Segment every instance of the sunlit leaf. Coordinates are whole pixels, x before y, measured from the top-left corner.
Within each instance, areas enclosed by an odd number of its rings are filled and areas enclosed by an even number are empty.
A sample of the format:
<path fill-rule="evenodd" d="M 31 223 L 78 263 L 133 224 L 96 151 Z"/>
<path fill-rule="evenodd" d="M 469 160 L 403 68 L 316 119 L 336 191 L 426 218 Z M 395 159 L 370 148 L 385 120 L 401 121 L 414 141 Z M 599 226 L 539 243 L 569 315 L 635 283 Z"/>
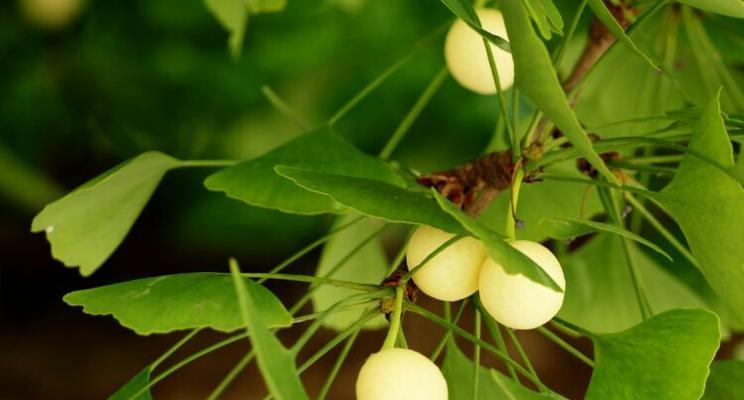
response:
<path fill-rule="evenodd" d="M 738 18 L 744 18 L 744 3 L 740 0 L 677 0 L 680 2 L 706 11 Z"/>
<path fill-rule="evenodd" d="M 540 32 L 541 36 L 547 40 L 551 39 L 552 33 L 562 34 L 564 24 L 561 15 L 552 0 L 526 0 L 525 5 L 530 16 L 537 26 Z"/>
<path fill-rule="evenodd" d="M 701 400 L 744 400 L 744 361 L 738 360 L 726 360 L 724 361 L 716 361 L 711 364 L 709 377 L 706 384 L 705 393 Z"/>
<path fill-rule="evenodd" d="M 260 316 L 264 305 L 263 299 L 257 295 L 261 286 L 254 281 L 241 278 L 238 263 L 231 259 L 230 267 L 241 315 L 245 326 L 248 332 L 252 347 L 255 352 L 259 368 L 270 393 L 278 400 L 301 400 L 309 398 L 302 385 L 296 366 L 293 353 L 286 349 L 269 329 L 270 328 Z"/>
<path fill-rule="evenodd" d="M 468 231 L 482 241 L 487 250 L 489 257 L 504 267 L 505 271 L 510 274 L 521 274 L 531 280 L 557 291 L 562 292 L 561 288 L 543 269 L 527 256 L 514 248 L 478 221 L 461 210 L 453 203 L 446 198 L 442 196 L 437 192 L 433 191 L 435 197 L 441 208 L 453 217 Z"/>
<path fill-rule="evenodd" d="M 228 274 L 203 272 L 179 274 L 140 279 L 89 289 L 72 292 L 63 297 L 66 303 L 73 306 L 82 306 L 84 312 L 93 315 L 112 315 L 123 326 L 143 335 L 158 333 L 166 333 L 178 330 L 207 327 L 224 332 L 232 332 L 242 327 L 243 323 L 232 290 L 232 280 Z M 267 289 L 260 285 L 255 284 L 248 286 L 252 293 L 252 299 L 261 306 L 257 316 L 267 327 L 285 327 L 291 325 L 292 318 L 280 301 Z"/>
<path fill-rule="evenodd" d="M 508 36 L 510 40 L 515 67 L 516 86 L 556 125 L 572 144 L 605 178 L 612 182 L 616 181 L 615 177 L 609 170 L 593 148 L 591 142 L 572 109 L 569 105 L 552 64 L 550 56 L 544 44 L 539 38 L 533 29 L 522 0 L 509 0 L 501 2 L 501 9 L 503 13 Z"/>
<path fill-rule="evenodd" d="M 719 346 L 718 320 L 715 315 L 706 310 L 674 310 L 659 314 L 624 332 L 594 337 L 595 353 L 595 367 L 586 396 L 586 400 L 641 399 L 668 400 L 696 400 L 702 396 L 709 370 L 709 366 Z"/>
<path fill-rule="evenodd" d="M 475 365 L 472 360 L 468 359 L 457 346 L 454 341 L 450 341 L 447 347 L 442 369 L 442 373 L 447 381 L 449 400 L 468 400 L 477 399 L 484 400 L 499 399 L 522 400 L 538 400 L 553 399 L 554 397 L 537 393 L 530 390 L 495 370 L 492 370 L 479 366 L 479 375 L 478 396 L 473 398 L 473 369 Z"/>
<path fill-rule="evenodd" d="M 45 232 L 51 246 L 52 256 L 69 267 L 79 267 L 81 275 L 86 276 L 91 274 L 106 261 L 122 241 L 139 215 L 167 170 L 179 166 L 179 161 L 162 153 L 148 152 L 128 161 L 97 177 L 60 199 L 46 206 L 32 221 L 32 232 Z"/>
<path fill-rule="evenodd" d="M 321 130 L 300 136 L 260 157 L 217 172 L 206 179 L 205 184 L 209 190 L 224 191 L 228 196 L 245 202 L 252 205 L 298 214 L 315 214 L 340 211 L 340 206 L 326 195 L 309 191 L 278 175 L 273 168 L 278 165 L 286 165 L 325 174 L 333 174 L 377 180 L 401 186 L 405 184 L 402 178 L 398 177 L 387 164 L 360 151 L 337 135 L 325 130 Z"/>
<path fill-rule="evenodd" d="M 444 5 L 452 11 L 455 15 L 461 19 L 475 31 L 495 45 L 507 52 L 510 52 L 510 47 L 509 42 L 499 36 L 489 32 L 483 29 L 477 14 L 471 3 L 467 0 L 441 0 Z"/>
<path fill-rule="evenodd" d="M 675 176 L 668 186 L 654 196 L 674 218 L 680 226 L 705 278 L 722 300 L 729 304 L 730 308 L 740 319 L 744 318 L 744 290 L 740 290 L 744 282 L 744 230 L 742 226 L 744 219 L 744 190 L 740 183 L 724 172 L 709 163 L 686 154 Z M 718 100 L 714 99 L 704 112 L 688 146 L 726 168 L 734 167 L 732 147 L 722 120 Z"/>
<path fill-rule="evenodd" d="M 277 166 L 276 170 L 281 175 L 303 187 L 314 192 L 326 194 L 341 204 L 357 211 L 362 214 L 392 222 L 430 225 L 449 232 L 456 233 L 462 232 L 461 226 L 452 218 L 438 207 L 434 201 L 420 192 L 415 192 L 395 186 L 374 180 L 319 173 L 285 166 Z"/>
<path fill-rule="evenodd" d="M 657 70 L 659 69 L 653 61 L 642 51 L 636 45 L 626 34 L 624 29 L 617 21 L 607 7 L 603 0 L 588 0 L 588 4 L 594 14 L 611 33 L 619 40 L 647 62 L 652 68 Z"/>
<path fill-rule="evenodd" d="M 388 267 L 386 255 L 380 243 L 376 238 L 365 245 L 334 272 L 332 268 L 336 267 L 338 263 L 346 257 L 350 250 L 362 243 L 372 232 L 370 220 L 363 220 L 335 235 L 325 244 L 315 276 L 324 276 L 361 283 L 380 284 L 384 278 Z M 338 302 L 358 292 L 348 289 L 327 285 L 323 285 L 315 290 L 312 296 L 313 305 L 316 312 L 326 310 Z M 353 310 L 336 312 L 327 316 L 323 323 L 326 327 L 337 330 L 345 329 L 362 316 L 365 310 L 360 308 Z M 384 318 L 381 314 L 363 326 L 368 329 L 375 329 L 388 325 Z M 338 218 L 335 226 L 344 225 L 357 218 L 358 214 L 350 213 Z"/>
<path fill-rule="evenodd" d="M 540 223 L 549 234 L 550 237 L 557 239 L 570 239 L 590 233 L 595 232 L 606 232 L 633 240 L 653 250 L 671 261 L 673 260 L 668 254 L 657 245 L 638 235 L 625 229 L 621 228 L 616 225 L 587 220 L 572 218 L 547 218 L 540 221 Z"/>
<path fill-rule="evenodd" d="M 572 288 L 567 291 L 559 316 L 564 319 L 596 333 L 610 333 L 625 330 L 641 322 L 642 318 L 620 238 L 603 233 L 593 238 L 584 246 L 561 259 L 567 287 Z M 652 310 L 656 313 L 676 308 L 687 307 L 706 308 L 702 299 L 638 248 L 631 247 L 631 253 L 646 289 L 646 294 Z"/>

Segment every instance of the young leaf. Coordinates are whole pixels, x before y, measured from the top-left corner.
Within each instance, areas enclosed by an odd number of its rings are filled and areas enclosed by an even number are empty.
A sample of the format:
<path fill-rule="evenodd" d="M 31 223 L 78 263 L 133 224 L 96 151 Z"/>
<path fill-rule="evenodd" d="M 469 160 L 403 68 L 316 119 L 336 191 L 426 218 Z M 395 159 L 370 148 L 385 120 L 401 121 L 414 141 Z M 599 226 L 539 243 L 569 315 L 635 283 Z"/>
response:
<path fill-rule="evenodd" d="M 516 80 L 518 87 L 539 109 L 543 111 L 564 134 L 578 151 L 610 182 L 617 182 L 616 178 L 610 171 L 593 148 L 591 142 L 568 103 L 555 71 L 552 66 L 550 56 L 544 44 L 538 37 L 533 29 L 522 0 L 506 0 L 501 2 L 502 10 L 508 35 L 511 41 L 512 53 L 514 59 Z"/>
<path fill-rule="evenodd" d="M 506 272 L 510 274 L 521 274 L 533 281 L 541 284 L 559 292 L 563 291 L 559 285 L 538 265 L 531 259 L 521 252 L 511 246 L 475 219 L 466 214 L 454 204 L 434 190 L 432 190 L 437 201 L 442 209 L 456 219 L 464 228 L 482 241 L 487 250 L 489 257 L 503 266 Z"/>
<path fill-rule="evenodd" d="M 728 360 L 724 361 L 716 361 L 711 364 L 709 377 L 706 384 L 705 393 L 701 400 L 744 400 L 744 361 L 740 360 Z"/>
<path fill-rule="evenodd" d="M 379 284 L 385 277 L 387 270 L 387 261 L 385 253 L 379 241 L 375 239 L 368 243 L 349 259 L 336 271 L 326 277 L 344 280 L 349 280 L 360 283 Z M 324 248 L 315 275 L 321 277 L 325 276 L 346 256 L 349 251 L 357 246 L 368 237 L 371 231 L 370 220 L 365 220 L 355 224 L 342 232 L 337 234 L 330 239 Z M 316 288 L 312 298 L 314 309 L 320 311 L 327 309 L 342 300 L 357 292 L 353 290 L 327 285 Z M 363 308 L 341 312 L 337 312 L 327 316 L 323 323 L 325 327 L 340 331 L 359 319 L 364 312 Z M 384 318 L 381 314 L 363 326 L 368 329 L 375 329 L 388 325 Z M 335 226 L 343 225 L 357 218 L 358 214 L 350 213 L 337 218 Z"/>
<path fill-rule="evenodd" d="M 633 240 L 649 248 L 673 262 L 671 257 L 663 250 L 655 244 L 644 238 L 634 233 L 619 227 L 617 225 L 573 218 L 547 218 L 540 221 L 540 223 L 547 232 L 549 232 L 549 236 L 556 239 L 570 239 L 590 233 L 595 232 L 606 232 Z"/>
<path fill-rule="evenodd" d="M 695 400 L 702 396 L 710 364 L 718 348 L 720 338 L 716 315 L 703 310 L 688 309 L 669 311 L 655 316 L 630 329 L 620 333 L 593 337 L 595 348 L 595 367 L 586 396 L 586 400 L 631 399 L 680 400 Z"/>
<path fill-rule="evenodd" d="M 473 370 L 476 367 L 472 360 L 468 359 L 456 345 L 453 339 L 448 342 L 442 368 L 442 372 L 447 381 L 449 400 L 467 400 L 478 399 L 482 400 L 497 399 L 541 400 L 554 399 L 555 397 L 534 392 L 519 384 L 495 370 L 478 366 L 480 376 L 477 397 L 473 397 L 473 388 L 472 384 Z"/>
<path fill-rule="evenodd" d="M 72 292 L 64 296 L 63 301 L 72 306 L 82 306 L 84 312 L 93 315 L 112 315 L 122 325 L 142 335 L 157 333 L 166 333 L 178 330 L 206 327 L 223 332 L 232 332 L 242 327 L 243 323 L 232 290 L 232 279 L 227 273 L 189 273 L 140 279 L 89 289 Z M 255 302 L 261 305 L 256 317 L 267 327 L 286 327 L 292 324 L 292 318 L 280 301 L 267 289 L 260 285 L 254 284 L 248 286 Z"/>
<path fill-rule="evenodd" d="M 149 390 L 148 390 L 136 397 L 131 397 L 139 392 L 144 387 L 148 385 L 153 368 L 152 366 L 147 366 L 130 380 L 123 386 L 108 398 L 108 400 L 153 400 Z"/>
<path fill-rule="evenodd" d="M 572 289 L 567 291 L 563 305 L 558 315 L 568 321 L 598 334 L 618 332 L 629 328 L 641 322 L 642 318 L 637 301 L 634 295 L 633 282 L 627 267 L 624 250 L 620 238 L 604 233 L 600 233 L 576 251 L 561 259 L 566 279 L 566 285 Z M 700 297 L 641 250 L 633 246 L 631 253 L 647 289 L 646 293 L 652 310 L 658 312 L 684 307 L 706 308 L 706 305 Z"/>
<path fill-rule="evenodd" d="M 81 275 L 88 276 L 104 263 L 122 241 L 139 215 L 165 173 L 179 165 L 179 160 L 158 152 L 148 152 L 126 162 L 92 180 L 58 200 L 48 205 L 33 219 L 31 232 L 45 232 L 51 246 L 52 256 L 69 267 L 79 267 Z"/>
<path fill-rule="evenodd" d="M 284 165 L 311 170 L 319 173 L 334 174 L 377 180 L 401 186 L 406 183 L 385 163 L 360 151 L 337 135 L 325 130 L 321 130 L 305 134 L 260 157 L 217 172 L 205 179 L 205 185 L 209 190 L 224 191 L 228 196 L 255 206 L 276 209 L 284 212 L 302 214 L 316 214 L 341 211 L 339 205 L 326 195 L 309 191 L 276 174 L 273 168 L 277 165 Z"/>
<path fill-rule="evenodd" d="M 509 42 L 497 35 L 491 33 L 483 29 L 477 14 L 469 0 L 442 0 L 443 4 L 458 17 L 464 21 L 469 26 L 490 42 L 507 52 L 511 52 Z"/>
<path fill-rule="evenodd" d="M 249 15 L 272 12 L 277 12 L 283 10 L 286 5 L 286 0 L 203 0 L 207 8 L 215 17 L 230 35 L 228 42 L 231 53 L 235 56 L 239 56 L 241 51 L 247 23 Z"/>
<path fill-rule="evenodd" d="M 740 319 L 744 318 L 744 291 L 740 289 L 744 283 L 744 232 L 741 225 L 744 220 L 744 190 L 740 184 L 723 171 L 695 157 L 686 154 L 674 178 L 661 192 L 656 193 L 654 197 L 677 222 L 683 232 L 705 278 L 721 299 L 728 303 L 731 309 Z M 719 102 L 716 97 L 703 113 L 688 147 L 707 156 L 722 166 L 729 168 L 734 166 L 731 144 L 722 119 Z"/>
<path fill-rule="evenodd" d="M 535 23 L 540 31 L 541 36 L 547 40 L 550 40 L 553 32 L 562 35 L 563 26 L 564 24 L 561 15 L 552 0 L 526 0 L 525 5 L 529 13 L 531 18 Z"/>
<path fill-rule="evenodd" d="M 602 23 L 617 39 L 621 41 L 635 53 L 647 62 L 654 70 L 659 70 L 659 67 L 643 52 L 635 44 L 628 36 L 623 28 L 608 9 L 603 0 L 588 0 L 588 4 L 594 14 Z"/>
<path fill-rule="evenodd" d="M 697 8 L 719 14 L 737 18 L 744 18 L 744 3 L 740 0 L 679 0 L 679 2 L 684 3 Z"/>
<path fill-rule="evenodd" d="M 392 222 L 415 224 L 426 224 L 453 233 L 462 233 L 462 228 L 458 223 L 421 192 L 416 192 L 374 180 L 344 176 L 319 173 L 280 165 L 276 167 L 277 173 L 304 188 L 313 192 L 326 194 L 341 204 L 357 211 L 362 214 Z"/>
<path fill-rule="evenodd" d="M 309 398 L 303 387 L 296 367 L 293 353 L 286 349 L 270 330 L 268 326 L 260 316 L 263 305 L 263 300 L 255 295 L 261 285 L 251 280 L 246 280 L 241 277 L 237 263 L 233 258 L 230 262 L 230 269 L 234 284 L 241 315 L 257 359 L 258 365 L 271 394 L 278 400 L 301 400 Z"/>

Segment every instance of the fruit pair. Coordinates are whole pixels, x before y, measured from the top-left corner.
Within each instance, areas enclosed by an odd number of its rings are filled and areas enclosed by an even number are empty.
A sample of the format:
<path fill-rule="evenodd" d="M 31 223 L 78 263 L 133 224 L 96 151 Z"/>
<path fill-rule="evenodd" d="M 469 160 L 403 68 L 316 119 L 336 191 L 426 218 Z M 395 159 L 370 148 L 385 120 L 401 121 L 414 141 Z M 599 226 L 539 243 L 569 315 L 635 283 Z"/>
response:
<path fill-rule="evenodd" d="M 516 329 L 532 329 L 544 324 L 554 317 L 562 305 L 564 294 L 535 282 L 520 274 L 508 274 L 504 267 L 487 256 L 486 250 L 479 240 L 471 237 L 465 237 L 453 243 L 432 258 L 414 274 L 413 279 L 419 289 L 431 297 L 445 301 L 455 301 L 463 299 L 478 291 L 484 307 L 492 317 L 505 326 Z M 454 235 L 429 226 L 419 226 L 409 241 L 407 255 L 408 268 L 413 269 L 421 263 L 440 246 L 451 239 Z M 515 248 L 531 259 L 547 273 L 561 288 L 565 288 L 565 280 L 561 266 L 550 250 L 535 242 L 519 240 L 509 243 Z"/>

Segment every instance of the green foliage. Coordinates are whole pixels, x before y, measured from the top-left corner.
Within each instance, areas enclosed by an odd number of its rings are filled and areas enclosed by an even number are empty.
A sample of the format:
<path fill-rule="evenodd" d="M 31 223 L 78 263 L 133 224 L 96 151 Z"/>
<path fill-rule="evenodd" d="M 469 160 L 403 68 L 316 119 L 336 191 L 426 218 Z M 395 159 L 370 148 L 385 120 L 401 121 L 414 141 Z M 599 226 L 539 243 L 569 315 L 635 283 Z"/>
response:
<path fill-rule="evenodd" d="M 744 399 L 744 361 L 738 360 L 728 360 L 724 361 L 716 361 L 711 364 L 710 370 L 710 374 L 706 383 L 705 393 L 701 400 L 740 400 Z"/>
<path fill-rule="evenodd" d="M 181 274 L 139 279 L 70 293 L 64 297 L 64 301 L 71 306 L 82 306 L 84 312 L 93 315 L 111 315 L 122 325 L 142 335 L 157 333 L 165 333 L 186 329 L 207 327 L 224 332 L 232 332 L 242 327 L 243 323 L 232 290 L 232 278 L 226 273 L 186 273 Z M 291 326 L 292 318 L 281 303 L 268 289 L 256 284 L 246 284 L 255 303 L 259 305 L 257 316 L 265 326 L 274 328 Z"/>
<path fill-rule="evenodd" d="M 673 262 L 671 257 L 657 245 L 642 237 L 626 229 L 621 228 L 616 225 L 587 220 L 583 220 L 572 218 L 547 218 L 540 221 L 540 223 L 551 238 L 558 239 L 572 239 L 594 232 L 604 232 L 620 236 L 637 242 L 653 250 Z"/>
<path fill-rule="evenodd" d="M 229 36 L 228 44 L 233 56 L 239 56 L 241 52 L 247 23 L 250 15 L 254 15 L 262 13 L 275 12 L 283 10 L 286 5 L 286 0 L 203 0 L 208 9 L 228 32 Z"/>
<path fill-rule="evenodd" d="M 698 399 L 702 396 L 711 361 L 719 345 L 718 321 L 714 314 L 701 310 L 673 310 L 655 316 L 624 332 L 594 337 L 595 353 L 595 367 L 586 397 L 589 400 L 639 399 L 674 400 Z"/>
<path fill-rule="evenodd" d="M 289 213 L 306 214 L 315 214 L 341 211 L 341 207 L 328 196 L 307 190 L 280 176 L 273 170 L 276 165 L 284 165 L 312 170 L 319 173 L 344 175 L 349 177 L 364 178 L 400 185 L 404 184 L 403 179 L 394 174 L 391 168 L 381 161 L 363 153 L 337 135 L 324 129 L 302 135 L 260 157 L 217 172 L 206 179 L 205 184 L 208 189 L 225 192 L 227 196 L 240 200 L 252 205 L 274 209 Z"/>
<path fill-rule="evenodd" d="M 744 3 L 739 0 L 678 0 L 681 2 L 700 9 L 723 15 L 739 18 L 744 18 Z"/>
<path fill-rule="evenodd" d="M 148 366 L 136 375 L 129 381 L 112 395 L 109 398 L 109 400 L 153 400 L 149 390 L 147 390 L 143 393 L 135 397 L 135 395 L 141 391 L 141 389 L 148 385 L 153 368 L 152 366 Z"/>
<path fill-rule="evenodd" d="M 442 0 L 442 3 L 459 18 L 461 19 L 469 26 L 490 42 L 499 47 L 505 51 L 510 52 L 511 50 L 509 42 L 499 36 L 489 32 L 483 29 L 477 14 L 471 3 L 466 0 Z"/>
<path fill-rule="evenodd" d="M 264 299 L 257 295 L 261 286 L 254 281 L 241 278 L 239 268 L 235 260 L 231 260 L 230 265 L 231 274 L 237 295 L 240 312 L 245 328 L 249 335 L 250 340 L 257 359 L 258 365 L 271 394 L 279 400 L 300 400 L 309 398 L 302 385 L 296 367 L 293 353 L 286 349 L 269 329 L 269 325 L 260 316 L 265 303 Z"/>
<path fill-rule="evenodd" d="M 319 173 L 280 165 L 276 167 L 278 173 L 305 188 L 314 192 L 326 194 L 341 204 L 362 214 L 392 222 L 397 222 L 413 224 L 426 224 L 453 233 L 460 233 L 462 229 L 453 218 L 443 211 L 429 198 L 419 191 L 416 192 L 375 180 Z"/>
<path fill-rule="evenodd" d="M 487 250 L 489 257 L 501 265 L 508 274 L 521 274 L 533 281 L 539 283 L 559 292 L 563 291 L 559 285 L 538 265 L 534 261 L 524 254 L 511 246 L 495 233 L 487 228 L 477 220 L 463 212 L 455 205 L 437 192 L 433 192 L 436 199 L 442 209 L 453 217 L 468 231 L 474 236 L 482 241 Z"/>
<path fill-rule="evenodd" d="M 479 380 L 477 397 L 473 397 L 473 368 L 476 367 L 472 360 L 468 359 L 457 346 L 454 340 L 450 340 L 447 345 L 442 371 L 447 381 L 450 400 L 497 399 L 542 400 L 555 398 L 554 397 L 537 393 L 530 390 L 493 369 L 478 366 Z"/>
<path fill-rule="evenodd" d="M 588 5 L 596 16 L 613 35 L 627 46 L 635 53 L 643 59 L 654 69 L 658 69 L 654 62 L 645 53 L 641 51 L 625 32 L 624 28 L 619 24 L 607 7 L 603 0 L 588 0 Z"/>
<path fill-rule="evenodd" d="M 559 35 L 563 35 L 563 20 L 559 11 L 556 7 L 552 0 L 526 0 L 525 5 L 529 13 L 531 18 L 537 26 L 540 32 L 541 36 L 547 40 L 551 39 L 553 32 Z"/>
<path fill-rule="evenodd" d="M 507 30 L 511 45 L 515 68 L 515 79 L 522 93 L 534 103 L 550 119 L 593 166 L 610 182 L 615 182 L 616 178 L 609 170 L 593 148 L 591 142 L 568 103 L 544 44 L 534 32 L 522 1 L 508 0 L 501 3 Z"/>
<path fill-rule="evenodd" d="M 693 156 L 686 154 L 673 180 L 654 197 L 674 218 L 680 226 L 706 280 L 740 319 L 744 318 L 744 292 L 740 289 L 744 279 L 744 230 L 741 225 L 744 220 L 744 191 L 741 184 L 719 169 Z M 718 99 L 714 99 L 704 112 L 688 145 L 692 149 L 703 154 L 725 168 L 732 168 L 734 164 L 731 145 L 721 115 Z"/>
<path fill-rule="evenodd" d="M 568 289 L 559 316 L 577 325 L 596 333 L 612 333 L 622 331 L 642 322 L 639 306 L 633 294 L 633 284 L 626 263 L 626 259 L 620 238 L 606 233 L 597 235 L 581 248 L 561 259 Z M 647 295 L 652 310 L 657 313 L 677 308 L 692 307 L 702 308 L 706 305 L 694 292 L 665 270 L 653 259 L 635 247 L 631 247 L 631 253 L 647 289 Z"/>
<path fill-rule="evenodd" d="M 48 205 L 33 219 L 31 232 L 45 232 L 51 246 L 53 257 L 69 267 L 79 267 L 81 275 L 88 276 L 101 266 L 120 244 L 139 215 L 165 173 L 169 170 L 179 166 L 179 161 L 162 153 L 148 152 L 128 161 L 97 177 L 60 199 Z"/>
<path fill-rule="evenodd" d="M 357 252 L 334 271 L 333 269 L 346 257 L 349 250 L 358 246 L 369 236 L 372 221 L 365 219 L 334 236 L 326 243 L 317 268 L 315 274 L 320 277 L 326 277 L 363 283 L 378 284 L 384 279 L 388 268 L 385 252 L 380 243 L 376 238 L 365 245 Z M 318 311 L 326 310 L 338 302 L 358 292 L 348 289 L 325 285 L 317 288 L 313 293 L 312 298 L 314 309 Z M 323 326 L 339 331 L 344 329 L 362 316 L 364 309 L 355 309 L 347 311 L 337 312 L 327 316 L 323 321 Z M 388 325 L 384 318 L 381 314 L 364 326 L 369 329 L 375 329 Z M 339 217 L 333 226 L 340 226 L 350 222 L 359 216 L 350 213 Z"/>

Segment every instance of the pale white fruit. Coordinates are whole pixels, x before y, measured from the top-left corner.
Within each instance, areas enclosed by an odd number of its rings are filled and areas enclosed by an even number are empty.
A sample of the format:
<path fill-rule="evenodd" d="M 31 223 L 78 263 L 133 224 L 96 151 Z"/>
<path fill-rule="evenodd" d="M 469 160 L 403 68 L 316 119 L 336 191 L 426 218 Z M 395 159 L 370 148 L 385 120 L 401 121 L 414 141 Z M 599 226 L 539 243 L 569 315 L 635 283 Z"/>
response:
<path fill-rule="evenodd" d="M 452 26 L 447 35 L 445 43 L 445 57 L 448 68 L 454 79 L 467 89 L 482 94 L 492 94 L 497 92 L 482 36 L 459 18 Z M 514 67 L 512 55 L 489 42 L 500 79 L 502 90 L 506 90 L 512 86 L 514 81 Z M 483 29 L 507 40 L 507 34 L 502 14 L 496 9 L 483 8 L 477 11 Z"/>
<path fill-rule="evenodd" d="M 481 266 L 487 255 L 485 249 L 479 240 L 471 237 L 465 237 L 453 243 L 430 260 L 414 274 L 413 279 L 418 288 L 429 296 L 442 301 L 456 301 L 468 297 L 478 289 L 478 279 Z M 415 268 L 440 246 L 456 235 L 451 234 L 429 226 L 422 225 L 416 229 L 409 242 L 407 252 L 407 263 L 409 270 Z"/>
<path fill-rule="evenodd" d="M 364 364 L 357 378 L 356 387 L 357 400 L 446 400 L 448 396 L 448 390 L 446 380 L 438 367 L 428 358 L 413 350 L 397 348 L 391 348 L 371 355 Z"/>
<path fill-rule="evenodd" d="M 535 282 L 520 274 L 507 274 L 501 265 L 489 258 L 484 263 L 481 270 L 479 283 L 480 297 L 484 307 L 492 317 L 503 325 L 516 329 L 532 329 L 544 324 L 554 317 L 560 309 L 564 298 L 564 292 L 559 292 Z M 510 243 L 515 248 L 530 258 L 546 272 L 561 288 L 565 290 L 565 278 L 559 262 L 551 251 L 538 243 L 529 241 L 515 241 Z"/>
<path fill-rule="evenodd" d="M 76 18 L 84 8 L 86 0 L 19 0 L 19 5 L 22 13 L 27 21 L 39 27 L 52 30 L 62 28 L 66 26 Z"/>

